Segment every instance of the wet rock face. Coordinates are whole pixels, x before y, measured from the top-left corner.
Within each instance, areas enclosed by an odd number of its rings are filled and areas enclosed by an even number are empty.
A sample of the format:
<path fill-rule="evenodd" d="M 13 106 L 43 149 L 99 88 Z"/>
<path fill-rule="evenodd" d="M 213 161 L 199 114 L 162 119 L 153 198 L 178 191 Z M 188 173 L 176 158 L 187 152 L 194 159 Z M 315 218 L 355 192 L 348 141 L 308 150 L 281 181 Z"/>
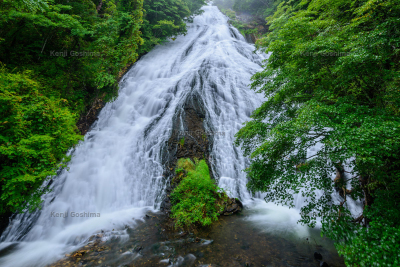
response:
<path fill-rule="evenodd" d="M 210 152 L 213 146 L 212 137 L 205 129 L 212 129 L 212 125 L 206 125 L 206 113 L 203 102 L 200 96 L 193 94 L 188 97 L 185 103 L 175 117 L 173 124 L 173 130 L 163 157 L 165 169 L 164 175 L 170 182 L 166 189 L 166 196 L 161 204 L 161 210 L 169 214 L 172 208 L 172 204 L 170 198 L 172 192 L 182 179 L 181 175 L 175 173 L 177 161 L 182 158 L 190 158 L 193 162 L 195 158 L 206 160 L 207 165 L 211 167 L 210 160 Z M 219 214 L 227 216 L 240 212 L 243 208 L 242 203 L 237 199 L 231 199 L 226 196 L 217 200 L 217 204 L 223 205 L 226 208 Z M 210 169 L 210 178 L 214 179 L 212 171 Z"/>
<path fill-rule="evenodd" d="M 0 236 L 7 227 L 9 225 L 10 219 L 13 214 L 9 212 L 7 213 L 6 213 L 2 215 L 0 215 Z"/>
<path fill-rule="evenodd" d="M 243 13 L 237 12 L 236 14 L 236 18 L 243 23 L 244 30 L 256 30 L 257 33 L 249 33 L 245 34 L 245 38 L 248 43 L 253 43 L 254 45 L 258 39 L 269 31 L 269 27 L 266 23 L 264 17 L 260 17 L 249 15 Z"/>
<path fill-rule="evenodd" d="M 322 261 L 323 257 L 321 253 L 317 252 L 315 252 L 314 255 L 314 259 L 318 261 L 319 261 L 320 265 L 318 266 L 323 267 L 329 267 L 329 265 L 324 261 Z"/>
<path fill-rule="evenodd" d="M 173 128 L 172 133 L 163 156 L 165 170 L 164 175 L 170 182 L 166 189 L 166 196 L 161 204 L 161 210 L 168 213 L 170 212 L 172 205 L 169 197 L 173 190 L 179 184 L 179 179 L 173 179 L 176 177 L 175 170 L 177 162 L 180 158 L 189 158 L 194 162 L 194 158 L 201 159 L 205 159 L 210 167 L 209 154 L 212 148 L 212 141 L 209 135 L 207 135 L 204 119 L 205 119 L 206 115 L 203 103 L 200 97 L 195 94 L 189 96 L 179 112 L 177 112 L 173 122 Z M 210 176 L 213 180 L 212 172 L 210 172 Z"/>
<path fill-rule="evenodd" d="M 315 259 L 320 261 L 321 259 L 322 261 L 322 256 L 319 252 L 315 252 L 314 255 L 314 257 Z"/>
<path fill-rule="evenodd" d="M 96 98 L 93 102 L 92 106 L 88 107 L 88 111 L 84 112 L 80 117 L 77 123 L 77 127 L 82 135 L 84 135 L 88 132 L 92 125 L 98 118 L 98 116 L 101 110 L 105 105 L 105 101 L 101 98 Z"/>
<path fill-rule="evenodd" d="M 223 201 L 223 205 L 225 205 L 225 209 L 219 214 L 226 216 L 229 216 L 239 212 L 243 209 L 243 205 L 240 201 L 240 200 L 233 198 L 228 198 L 227 201 Z"/>
<path fill-rule="evenodd" d="M 211 136 L 207 135 L 204 119 L 206 118 L 206 114 L 203 102 L 200 97 L 195 94 L 190 96 L 189 96 L 181 111 L 177 112 L 176 118 L 173 124 L 173 131 L 168 143 L 169 145 L 168 149 L 175 164 L 178 159 L 183 158 L 189 158 L 193 160 L 195 158 L 208 160 L 209 153 L 212 148 L 212 142 L 210 142 Z"/>

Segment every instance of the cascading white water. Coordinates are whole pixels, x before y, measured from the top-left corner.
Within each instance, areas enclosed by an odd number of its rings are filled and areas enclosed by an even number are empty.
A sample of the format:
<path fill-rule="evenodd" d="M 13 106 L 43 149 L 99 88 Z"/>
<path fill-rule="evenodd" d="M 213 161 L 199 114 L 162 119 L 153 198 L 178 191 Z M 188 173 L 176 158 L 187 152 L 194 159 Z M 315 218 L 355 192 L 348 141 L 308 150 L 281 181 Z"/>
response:
<path fill-rule="evenodd" d="M 262 68 L 260 66 L 263 56 L 253 53 L 254 46 L 247 43 L 237 30 L 227 25 L 227 19 L 216 7 L 206 6 L 204 14 L 195 18 L 194 23 L 189 25 L 188 34 L 166 44 L 157 47 L 138 62 L 126 75 L 121 83 L 121 89 L 117 100 L 108 104 L 101 112 L 98 121 L 80 144 L 71 152 L 73 156 L 69 166 L 69 171 L 65 170 L 55 178 L 51 186 L 53 191 L 43 197 L 44 201 L 43 210 L 30 214 L 19 214 L 1 236 L 1 248 L 14 244 L 16 246 L 11 253 L 0 259 L 0 266 L 43 266 L 56 260 L 86 243 L 90 236 L 101 230 L 124 237 L 124 226 L 142 217 L 148 209 L 158 209 L 165 181 L 162 176 L 161 152 L 172 131 L 173 116 L 181 108 L 187 96 L 197 90 L 203 99 L 208 113 L 206 118 L 213 129 L 207 129 L 214 132 L 214 149 L 212 153 L 213 170 L 221 185 L 228 189 L 233 196 L 239 196 L 245 199 L 249 198 L 245 185 L 245 175 L 241 170 L 245 168 L 246 160 L 232 143 L 234 135 L 253 110 L 261 103 L 261 98 L 248 88 L 251 76 Z M 101 217 L 72 217 L 72 212 L 94 214 Z M 68 214 L 67 218 L 57 217 L 57 213 Z"/>
<path fill-rule="evenodd" d="M 236 29 L 228 25 L 227 19 L 216 7 L 206 6 L 202 15 L 197 17 L 189 27 L 187 35 L 159 46 L 141 59 L 124 77 L 118 99 L 108 104 L 101 112 L 98 121 L 80 144 L 71 152 L 73 156 L 68 171 L 64 170 L 56 177 L 51 185 L 53 191 L 43 197 L 44 201 L 43 210 L 34 213 L 18 215 L 2 235 L 0 249 L 12 245 L 17 245 L 10 253 L 0 259 L 0 266 L 43 266 L 63 257 L 67 253 L 75 250 L 87 242 L 89 237 L 102 230 L 108 235 L 126 236 L 125 225 L 131 225 L 143 217 L 147 210 L 158 209 L 165 184 L 161 155 L 171 134 L 172 128 L 174 115 L 182 108 L 187 97 L 195 92 L 202 97 L 206 112 L 207 131 L 213 132 L 213 149 L 210 155 L 211 168 L 220 186 L 226 189 L 231 197 L 240 197 L 246 204 L 252 200 L 246 188 L 247 179 L 244 171 L 248 162 L 239 149 L 233 146 L 234 136 L 253 111 L 262 103 L 263 97 L 248 88 L 251 76 L 262 69 L 261 64 L 266 55 L 254 53 L 254 45 L 247 43 Z M 253 217 L 255 221 L 260 220 L 278 224 L 291 216 L 290 223 L 295 225 L 299 211 L 292 210 L 288 213 L 286 208 L 257 203 L 256 208 L 279 213 L 284 215 Z M 71 212 L 99 213 L 100 217 L 71 217 Z M 65 212 L 70 216 L 66 218 L 53 216 Z"/>

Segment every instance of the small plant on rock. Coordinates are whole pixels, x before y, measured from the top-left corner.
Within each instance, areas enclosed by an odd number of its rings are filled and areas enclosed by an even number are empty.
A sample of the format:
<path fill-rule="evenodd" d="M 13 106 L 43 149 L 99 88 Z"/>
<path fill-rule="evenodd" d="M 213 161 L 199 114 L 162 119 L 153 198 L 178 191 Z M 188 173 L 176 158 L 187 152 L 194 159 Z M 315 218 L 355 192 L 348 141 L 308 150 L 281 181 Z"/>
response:
<path fill-rule="evenodd" d="M 184 137 L 180 139 L 179 144 L 182 148 L 183 147 L 185 142 L 185 138 Z"/>

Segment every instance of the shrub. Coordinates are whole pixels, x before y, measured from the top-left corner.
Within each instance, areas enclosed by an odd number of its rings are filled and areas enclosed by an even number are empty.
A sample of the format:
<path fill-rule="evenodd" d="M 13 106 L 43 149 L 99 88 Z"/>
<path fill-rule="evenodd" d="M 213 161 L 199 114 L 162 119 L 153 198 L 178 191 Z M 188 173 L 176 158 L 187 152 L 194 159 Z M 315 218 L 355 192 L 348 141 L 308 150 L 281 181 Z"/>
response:
<path fill-rule="evenodd" d="M 172 218 L 176 218 L 176 228 L 189 228 L 196 225 L 205 226 L 209 225 L 214 221 L 218 220 L 219 212 L 223 210 L 223 206 L 219 204 L 216 204 L 217 198 L 225 195 L 221 189 L 217 187 L 210 177 L 209 169 L 204 159 L 200 161 L 196 160 L 194 164 L 190 159 L 179 159 L 177 167 L 188 172 L 187 174 L 175 189 L 171 195 L 171 200 L 173 205 L 172 212 Z"/>
<path fill-rule="evenodd" d="M 32 209 L 39 206 L 41 193 L 38 189 L 46 178 L 54 174 L 62 161 L 68 158 L 64 155 L 70 147 L 77 143 L 81 137 L 76 133 L 75 116 L 68 110 L 66 100 L 62 99 L 50 99 L 40 93 L 41 84 L 36 81 L 32 80 L 29 73 L 12 74 L 7 73 L 3 67 L 0 71 L 0 114 L 2 114 L 0 121 L 0 200 L 0 213 L 20 211 L 28 205 Z"/>

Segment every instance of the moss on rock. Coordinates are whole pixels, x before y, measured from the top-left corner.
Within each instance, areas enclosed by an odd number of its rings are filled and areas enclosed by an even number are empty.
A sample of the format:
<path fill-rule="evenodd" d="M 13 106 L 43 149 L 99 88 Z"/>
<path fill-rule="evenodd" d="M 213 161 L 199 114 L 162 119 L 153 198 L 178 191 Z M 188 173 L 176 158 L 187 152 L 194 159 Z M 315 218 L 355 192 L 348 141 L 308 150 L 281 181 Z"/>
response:
<path fill-rule="evenodd" d="M 208 166 L 205 160 L 201 160 L 195 159 L 193 163 L 193 160 L 181 158 L 177 163 L 178 177 L 184 171 L 187 173 L 173 191 L 171 195 L 171 201 L 173 205 L 171 217 L 176 220 L 175 227 L 178 228 L 191 228 L 197 226 L 206 226 L 217 220 L 219 216 L 224 209 L 224 205 L 217 199 L 228 198 L 223 189 L 219 188 L 210 177 L 210 174 Z"/>

